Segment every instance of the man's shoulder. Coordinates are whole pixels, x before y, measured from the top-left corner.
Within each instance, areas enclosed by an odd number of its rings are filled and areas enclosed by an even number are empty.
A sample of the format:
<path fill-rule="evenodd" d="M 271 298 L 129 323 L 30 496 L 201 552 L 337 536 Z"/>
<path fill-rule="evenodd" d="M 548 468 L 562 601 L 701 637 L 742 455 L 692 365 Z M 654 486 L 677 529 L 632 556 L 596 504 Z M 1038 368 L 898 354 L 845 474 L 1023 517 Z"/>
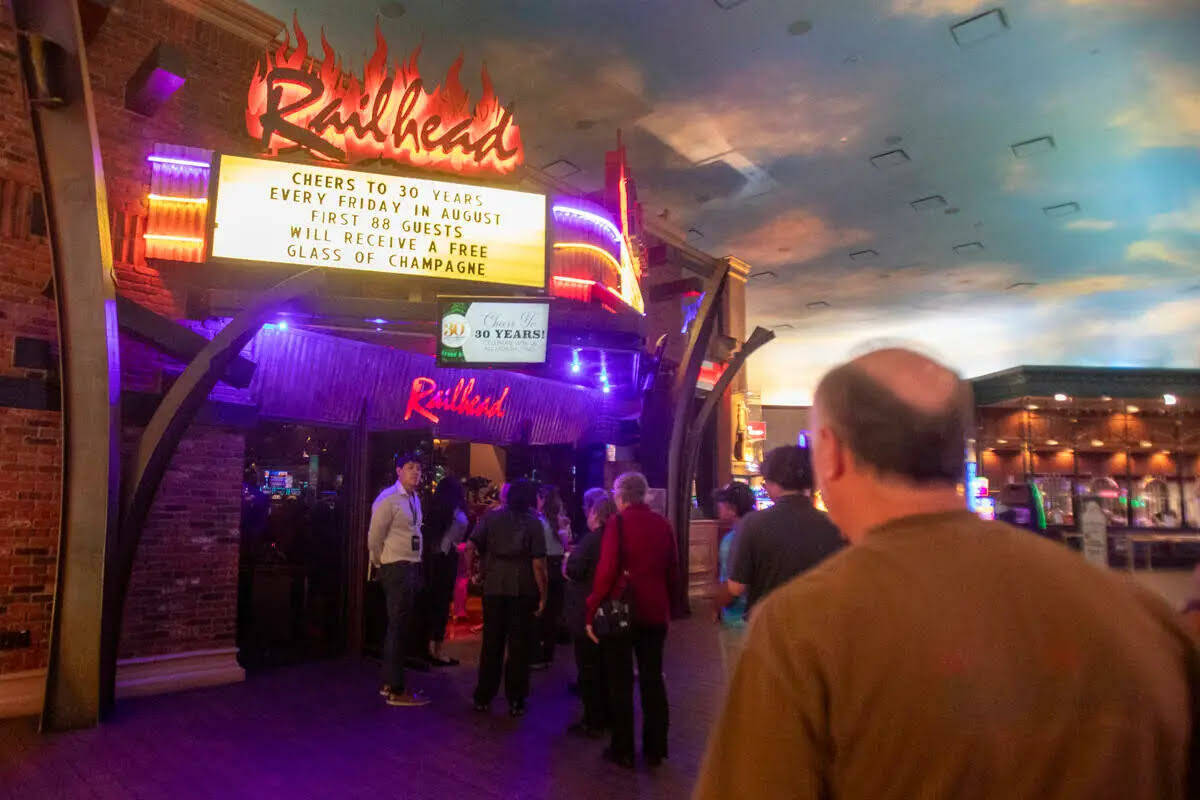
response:
<path fill-rule="evenodd" d="M 398 491 L 397 485 L 393 484 L 383 489 L 377 496 L 373 505 L 377 505 L 390 498 L 394 498 Z"/>

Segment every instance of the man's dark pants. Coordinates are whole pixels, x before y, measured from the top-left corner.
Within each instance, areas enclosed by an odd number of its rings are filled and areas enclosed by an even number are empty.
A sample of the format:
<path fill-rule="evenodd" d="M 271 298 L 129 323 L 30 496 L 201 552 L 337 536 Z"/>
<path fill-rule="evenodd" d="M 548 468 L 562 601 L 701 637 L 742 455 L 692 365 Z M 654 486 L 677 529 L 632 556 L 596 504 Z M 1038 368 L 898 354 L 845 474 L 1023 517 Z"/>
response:
<path fill-rule="evenodd" d="M 667 758 L 668 707 L 663 669 L 663 653 L 667 631 L 666 626 L 649 626 L 635 625 L 629 635 L 603 641 L 603 646 L 609 697 L 609 721 L 612 730 L 611 751 L 618 756 L 634 756 L 633 659 L 636 654 L 643 715 L 643 752 L 649 758 Z"/>
<path fill-rule="evenodd" d="M 421 587 L 421 563 L 399 561 L 381 565 L 380 581 L 385 594 L 388 620 L 384 643 L 382 674 L 383 683 L 397 693 L 405 691 L 405 673 L 404 666 L 406 645 L 410 632 L 416 596 Z"/>
<path fill-rule="evenodd" d="M 503 671 L 506 698 L 510 704 L 524 703 L 529 691 L 530 662 L 535 636 L 537 597 L 485 595 L 483 599 L 483 631 L 478 682 L 474 697 L 476 704 L 488 705 L 498 692 Z M 507 645 L 507 664 L 504 658 Z"/>

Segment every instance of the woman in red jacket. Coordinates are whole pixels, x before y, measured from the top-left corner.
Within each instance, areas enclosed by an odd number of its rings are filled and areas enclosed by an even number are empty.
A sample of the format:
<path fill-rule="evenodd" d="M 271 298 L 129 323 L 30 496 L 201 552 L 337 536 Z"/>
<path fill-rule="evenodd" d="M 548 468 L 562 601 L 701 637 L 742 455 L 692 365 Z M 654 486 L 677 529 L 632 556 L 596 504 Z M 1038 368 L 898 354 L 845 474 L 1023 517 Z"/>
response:
<path fill-rule="evenodd" d="M 622 766 L 634 767 L 633 659 L 636 654 L 643 713 L 643 752 L 648 766 L 658 766 L 667 756 L 668 707 L 662 667 L 664 645 L 674 599 L 678 597 L 681 584 L 675 537 L 669 522 L 646 505 L 647 481 L 641 473 L 625 473 L 615 480 L 613 494 L 619 513 L 608 519 L 591 595 L 587 599 L 587 632 L 597 642 L 592 626 L 597 608 L 627 581 L 632 593 L 632 629 L 629 635 L 607 638 L 602 642 L 609 695 L 609 717 L 613 737 L 604 757 Z"/>

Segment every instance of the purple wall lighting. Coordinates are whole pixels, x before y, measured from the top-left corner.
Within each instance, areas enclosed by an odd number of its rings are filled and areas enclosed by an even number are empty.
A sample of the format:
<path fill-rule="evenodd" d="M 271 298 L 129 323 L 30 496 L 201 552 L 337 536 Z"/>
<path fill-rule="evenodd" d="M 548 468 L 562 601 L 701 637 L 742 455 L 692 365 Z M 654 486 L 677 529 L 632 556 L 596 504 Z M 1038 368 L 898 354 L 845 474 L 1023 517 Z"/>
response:
<path fill-rule="evenodd" d="M 125 86 L 125 108 L 145 116 L 152 116 L 186 83 L 186 62 L 182 52 L 171 46 L 160 42 L 147 56 Z"/>

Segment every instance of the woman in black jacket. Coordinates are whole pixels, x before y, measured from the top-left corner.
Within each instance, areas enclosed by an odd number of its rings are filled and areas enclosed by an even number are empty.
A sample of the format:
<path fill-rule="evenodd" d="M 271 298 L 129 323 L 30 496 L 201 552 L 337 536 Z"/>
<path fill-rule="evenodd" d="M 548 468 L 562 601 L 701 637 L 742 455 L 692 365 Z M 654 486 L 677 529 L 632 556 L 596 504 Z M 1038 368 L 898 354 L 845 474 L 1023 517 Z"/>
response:
<path fill-rule="evenodd" d="M 585 735 L 591 738 L 601 738 L 607 728 L 607 688 L 601 647 L 586 634 L 586 600 L 592 589 L 593 580 L 600 557 L 602 537 L 609 517 L 617 513 L 616 505 L 608 494 L 602 490 L 590 490 L 585 496 L 585 511 L 587 518 L 588 531 L 571 551 L 564 564 L 564 572 L 567 579 L 565 606 L 567 623 L 574 641 L 579 691 L 583 706 L 583 718 L 568 728 L 568 732 Z"/>
<path fill-rule="evenodd" d="M 471 542 L 482 558 L 484 619 L 478 682 L 474 697 L 476 711 L 486 712 L 499 689 L 503 672 L 511 716 L 524 716 L 529 686 L 530 659 L 536 633 L 536 621 L 545 609 L 547 584 L 545 538 L 540 519 L 535 515 L 536 489 L 528 480 L 520 479 L 510 485 L 503 508 L 485 515 L 471 536 Z"/>

